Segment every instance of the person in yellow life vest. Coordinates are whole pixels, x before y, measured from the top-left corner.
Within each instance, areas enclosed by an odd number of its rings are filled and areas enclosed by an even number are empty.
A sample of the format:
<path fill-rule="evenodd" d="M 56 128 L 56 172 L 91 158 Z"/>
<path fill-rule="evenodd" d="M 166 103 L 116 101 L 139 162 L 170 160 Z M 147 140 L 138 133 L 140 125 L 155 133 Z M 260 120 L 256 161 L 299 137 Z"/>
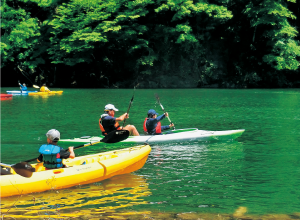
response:
<path fill-rule="evenodd" d="M 99 125 L 103 135 L 107 135 L 110 132 L 117 130 L 127 130 L 129 131 L 131 136 L 139 136 L 139 132 L 137 130 L 134 125 L 127 125 L 124 127 L 120 127 L 119 123 L 118 122 L 123 120 L 129 118 L 129 115 L 126 113 L 117 118 L 115 116 L 115 111 L 118 111 L 118 109 L 116 109 L 114 105 L 110 104 L 109 104 L 105 106 L 104 114 L 102 114 L 100 119 L 99 120 Z"/>
<path fill-rule="evenodd" d="M 40 88 L 40 92 L 50 92 L 49 88 L 46 87 L 46 84 L 42 84 L 44 85 Z"/>

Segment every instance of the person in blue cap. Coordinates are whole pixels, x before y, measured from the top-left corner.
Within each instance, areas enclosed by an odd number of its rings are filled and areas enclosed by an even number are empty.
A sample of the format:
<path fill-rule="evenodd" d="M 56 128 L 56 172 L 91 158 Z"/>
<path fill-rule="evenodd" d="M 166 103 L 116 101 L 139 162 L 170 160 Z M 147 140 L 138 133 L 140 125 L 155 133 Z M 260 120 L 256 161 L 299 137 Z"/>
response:
<path fill-rule="evenodd" d="M 153 109 L 150 109 L 147 114 L 149 116 L 145 119 L 144 124 L 144 126 L 143 127 L 145 132 L 150 135 L 159 135 L 163 134 L 161 132 L 165 130 L 167 130 L 174 126 L 174 125 L 172 122 L 170 125 L 162 126 L 160 121 L 166 117 L 168 117 L 168 113 L 167 112 L 159 116 L 158 117 L 158 113 Z"/>

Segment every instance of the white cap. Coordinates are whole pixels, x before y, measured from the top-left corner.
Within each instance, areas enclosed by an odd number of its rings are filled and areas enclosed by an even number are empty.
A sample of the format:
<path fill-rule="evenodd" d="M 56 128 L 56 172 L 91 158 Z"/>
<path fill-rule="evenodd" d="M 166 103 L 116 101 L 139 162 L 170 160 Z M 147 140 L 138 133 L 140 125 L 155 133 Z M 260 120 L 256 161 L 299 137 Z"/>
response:
<path fill-rule="evenodd" d="M 105 111 L 109 110 L 120 111 L 116 108 L 114 108 L 116 107 L 112 104 L 107 104 L 105 107 Z"/>
<path fill-rule="evenodd" d="M 48 138 L 52 141 L 59 141 L 60 137 L 60 133 L 59 131 L 55 129 L 53 129 L 49 130 L 46 134 L 47 138 Z"/>

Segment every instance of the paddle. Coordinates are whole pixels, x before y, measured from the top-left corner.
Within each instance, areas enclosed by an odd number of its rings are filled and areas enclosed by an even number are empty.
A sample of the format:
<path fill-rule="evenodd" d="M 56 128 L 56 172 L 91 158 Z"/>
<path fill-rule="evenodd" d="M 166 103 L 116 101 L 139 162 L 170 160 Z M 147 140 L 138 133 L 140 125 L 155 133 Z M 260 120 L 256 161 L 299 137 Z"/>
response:
<path fill-rule="evenodd" d="M 34 169 L 29 163 L 25 162 L 21 162 L 13 165 L 3 164 L 5 163 L 0 163 L 0 165 L 6 167 L 11 168 L 18 174 L 24 177 L 31 177 L 33 172 L 35 171 L 35 167 Z"/>
<path fill-rule="evenodd" d="M 156 100 L 157 98 L 158 103 L 161 107 L 165 114 L 166 112 L 160 101 L 158 94 L 155 94 Z M 168 119 L 171 124 L 173 123 L 171 121 L 168 115 L 167 117 Z M 175 124 L 173 127 L 174 131 L 175 129 Z"/>
<path fill-rule="evenodd" d="M 33 84 L 31 80 L 24 74 L 22 69 L 18 66 L 17 66 L 20 71 L 22 74 L 23 75 L 32 83 L 30 84 Z M 41 88 L 39 86 L 35 85 L 32 86 L 35 88 Z"/>
<path fill-rule="evenodd" d="M 111 132 L 102 139 L 100 141 L 92 142 L 75 147 L 74 146 L 74 150 L 77 149 L 97 144 L 101 142 L 108 143 L 114 143 L 119 142 L 128 138 L 129 136 L 129 131 L 127 130 L 118 130 Z M 24 177 L 31 177 L 33 172 L 35 172 L 35 168 L 32 167 L 28 162 L 34 161 L 38 159 L 36 158 L 28 160 L 12 165 L 4 164 L 5 163 L 0 163 L 0 165 L 6 167 L 11 168 L 18 174 Z"/>
<path fill-rule="evenodd" d="M 130 109 L 133 101 L 136 88 L 139 84 L 139 82 L 134 88 L 133 96 L 132 96 L 127 112 L 127 116 L 128 114 Z M 125 117 L 123 124 L 122 128 L 123 127 L 124 127 L 126 119 Z"/>

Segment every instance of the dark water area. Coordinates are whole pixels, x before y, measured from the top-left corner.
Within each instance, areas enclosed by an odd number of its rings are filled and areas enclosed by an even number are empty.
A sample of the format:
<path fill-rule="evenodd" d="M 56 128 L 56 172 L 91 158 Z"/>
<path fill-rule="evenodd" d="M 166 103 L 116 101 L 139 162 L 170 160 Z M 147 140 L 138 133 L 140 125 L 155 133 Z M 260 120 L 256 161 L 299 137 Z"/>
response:
<path fill-rule="evenodd" d="M 137 89 L 126 124 L 134 124 L 141 134 L 143 130 L 143 122 L 150 107 L 163 114 L 154 96 L 157 92 L 164 107 L 177 128 L 198 128 L 204 130 L 224 130 L 245 129 L 243 135 L 234 141 L 222 142 L 212 142 L 178 143 L 154 145 L 145 166 L 134 173 L 118 176 L 97 183 L 65 189 L 1 199 L 2 214 L 8 211 L 15 218 L 34 216 L 49 216 L 55 218 L 82 218 L 157 219 L 229 219 L 234 217 L 249 216 L 253 219 L 274 215 L 276 219 L 299 219 L 300 214 L 300 144 L 300 89 L 255 89 L 251 90 L 203 89 L 164 89 L 151 90 Z M 62 95 L 40 96 L 15 96 L 10 100 L 1 101 L 1 162 L 11 164 L 36 157 L 39 146 L 46 142 L 45 133 L 53 127 L 61 132 L 61 139 L 100 134 L 98 121 L 106 104 L 113 103 L 119 110 L 117 116 L 126 112 L 134 89 L 56 89 L 64 91 Z M 103 148 L 96 146 L 77 149 L 76 156 L 106 151 L 117 148 L 113 145 Z M 10 90 L 18 88 L 1 88 L 1 93 Z M 168 124 L 167 118 L 161 124 Z M 219 218 L 213 218 L 219 214 Z"/>

